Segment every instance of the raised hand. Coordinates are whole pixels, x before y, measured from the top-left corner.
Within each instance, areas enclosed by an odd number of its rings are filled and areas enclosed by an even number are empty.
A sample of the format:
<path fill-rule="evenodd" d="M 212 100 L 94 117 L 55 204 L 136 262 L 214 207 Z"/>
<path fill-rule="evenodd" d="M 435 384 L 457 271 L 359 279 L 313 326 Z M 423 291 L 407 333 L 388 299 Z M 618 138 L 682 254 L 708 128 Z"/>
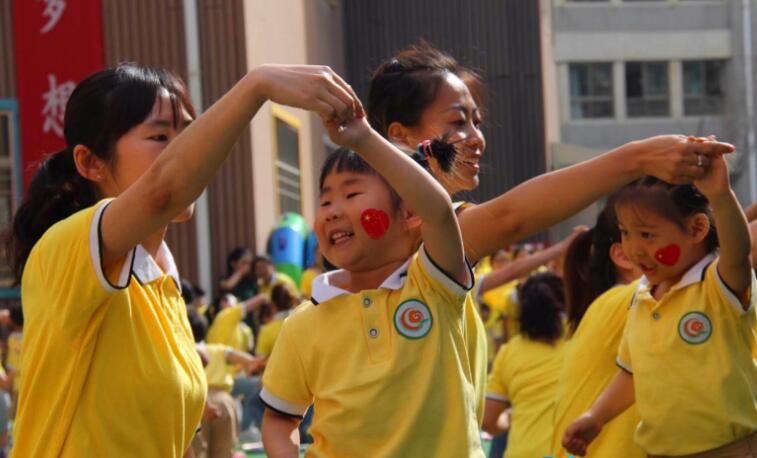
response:
<path fill-rule="evenodd" d="M 705 138 L 699 137 L 688 137 L 681 135 L 662 135 L 634 142 L 639 151 L 638 158 L 641 162 L 641 169 L 644 175 L 651 175 L 673 184 L 682 184 L 691 183 L 704 175 L 704 170 L 712 158 L 735 151 L 733 145 L 717 141 L 713 136 Z"/>
<path fill-rule="evenodd" d="M 261 96 L 277 103 L 300 108 L 318 113 L 324 121 L 335 120 L 346 122 L 357 116 L 363 116 L 363 109 L 359 100 L 350 86 L 337 74 L 330 68 L 326 66 L 290 65 L 277 65 L 270 64 L 261 66 L 255 69 L 261 85 Z"/>

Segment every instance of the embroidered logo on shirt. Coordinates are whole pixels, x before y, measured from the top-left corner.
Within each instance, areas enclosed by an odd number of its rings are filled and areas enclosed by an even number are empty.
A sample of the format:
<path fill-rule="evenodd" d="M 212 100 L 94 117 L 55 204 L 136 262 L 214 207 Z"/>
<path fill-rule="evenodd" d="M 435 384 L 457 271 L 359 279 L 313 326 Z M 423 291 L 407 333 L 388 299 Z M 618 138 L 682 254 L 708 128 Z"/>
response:
<path fill-rule="evenodd" d="M 700 344 L 708 340 L 712 332 L 712 325 L 710 319 L 704 313 L 698 312 L 689 312 L 684 315 L 679 322 L 678 327 L 678 331 L 681 338 L 686 342 L 690 344 Z"/>
<path fill-rule="evenodd" d="M 415 299 L 411 299 L 401 303 L 397 308 L 394 315 L 394 323 L 397 330 L 402 336 L 411 339 L 419 339 L 427 335 L 431 329 L 433 322 L 431 312 L 427 305 Z"/>

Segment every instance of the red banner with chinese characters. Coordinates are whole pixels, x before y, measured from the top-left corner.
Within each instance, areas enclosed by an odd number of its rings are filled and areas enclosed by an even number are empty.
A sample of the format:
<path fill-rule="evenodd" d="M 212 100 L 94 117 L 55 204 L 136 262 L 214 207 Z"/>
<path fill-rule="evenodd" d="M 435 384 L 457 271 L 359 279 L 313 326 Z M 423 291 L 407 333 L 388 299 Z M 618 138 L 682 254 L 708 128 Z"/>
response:
<path fill-rule="evenodd" d="M 92 72 L 102 69 L 104 65 L 101 0 L 15 0 L 13 4 L 17 92 L 20 120 L 23 176 L 25 190 L 36 169 L 36 163 L 46 155 L 62 149 L 65 145 L 63 137 L 63 119 L 66 102 L 76 84 Z"/>

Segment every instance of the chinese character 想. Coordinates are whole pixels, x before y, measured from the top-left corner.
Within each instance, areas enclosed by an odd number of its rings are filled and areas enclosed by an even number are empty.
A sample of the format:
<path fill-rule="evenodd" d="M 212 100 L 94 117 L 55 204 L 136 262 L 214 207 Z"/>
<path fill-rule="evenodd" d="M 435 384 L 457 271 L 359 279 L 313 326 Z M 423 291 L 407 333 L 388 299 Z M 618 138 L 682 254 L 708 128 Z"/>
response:
<path fill-rule="evenodd" d="M 42 111 L 42 116 L 44 117 L 43 132 L 47 133 L 51 131 L 62 138 L 63 136 L 63 122 L 66 104 L 75 87 L 74 81 L 66 81 L 58 86 L 56 75 L 48 74 L 49 90 L 42 96 L 45 101 L 45 106 Z"/>

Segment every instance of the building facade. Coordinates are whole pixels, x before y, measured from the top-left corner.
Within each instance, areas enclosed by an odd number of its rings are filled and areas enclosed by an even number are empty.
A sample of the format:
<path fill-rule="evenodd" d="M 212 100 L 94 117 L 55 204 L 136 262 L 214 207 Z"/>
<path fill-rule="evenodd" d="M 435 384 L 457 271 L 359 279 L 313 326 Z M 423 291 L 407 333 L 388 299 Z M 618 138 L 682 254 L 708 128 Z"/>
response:
<path fill-rule="evenodd" d="M 557 95 L 558 103 L 547 115 L 559 126 L 558 137 L 550 146 L 552 168 L 562 167 L 635 139 L 669 133 L 693 135 L 715 135 L 736 145 L 738 153 L 729 159 L 734 186 L 742 203 L 747 204 L 755 200 L 754 127 L 753 53 L 755 39 L 751 32 L 755 11 L 751 0 L 551 0 L 549 15 L 552 76 L 547 89 Z"/>

